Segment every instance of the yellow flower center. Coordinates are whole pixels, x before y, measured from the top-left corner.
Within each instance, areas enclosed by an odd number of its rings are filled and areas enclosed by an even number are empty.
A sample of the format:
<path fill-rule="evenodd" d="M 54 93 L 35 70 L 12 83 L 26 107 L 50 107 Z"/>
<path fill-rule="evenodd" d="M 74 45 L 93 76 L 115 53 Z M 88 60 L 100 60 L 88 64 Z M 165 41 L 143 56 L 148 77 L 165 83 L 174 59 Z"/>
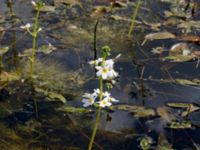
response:
<path fill-rule="evenodd" d="M 103 101 L 102 104 L 105 105 L 107 104 L 107 101 Z"/>
<path fill-rule="evenodd" d="M 105 73 L 107 73 L 107 69 L 105 68 L 103 68 L 102 72 Z"/>
<path fill-rule="evenodd" d="M 88 99 L 89 104 L 90 103 L 93 103 L 93 99 L 89 98 L 91 99 Z"/>

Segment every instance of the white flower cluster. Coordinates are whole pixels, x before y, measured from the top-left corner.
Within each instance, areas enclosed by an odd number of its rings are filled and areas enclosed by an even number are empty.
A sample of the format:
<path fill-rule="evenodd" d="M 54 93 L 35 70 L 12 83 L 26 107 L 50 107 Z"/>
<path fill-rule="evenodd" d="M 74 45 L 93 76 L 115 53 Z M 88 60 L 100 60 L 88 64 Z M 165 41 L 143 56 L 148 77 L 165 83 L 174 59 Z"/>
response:
<path fill-rule="evenodd" d="M 29 23 L 28 23 L 25 25 L 20 26 L 21 29 L 28 29 L 32 27 L 33 25 Z"/>
<path fill-rule="evenodd" d="M 112 102 L 118 102 L 118 100 L 114 99 L 116 98 L 111 97 L 109 92 L 105 91 L 107 92 L 103 92 L 102 97 L 103 95 L 103 99 L 101 101 L 97 101 L 96 103 L 96 98 L 99 97 L 100 93 L 100 90 L 98 89 L 94 89 L 94 91 L 91 95 L 90 93 L 86 93 L 83 95 L 83 99 L 82 102 L 84 103 L 83 106 L 86 107 L 96 104 L 99 105 L 99 106 L 104 108 L 105 107 L 111 106 L 112 104 Z"/>
<path fill-rule="evenodd" d="M 118 74 L 114 69 L 114 60 L 112 59 L 104 60 L 103 58 L 99 58 L 96 60 L 90 61 L 89 64 L 95 66 L 96 70 L 97 70 L 96 75 L 97 77 L 101 77 L 104 80 L 113 80 L 116 76 L 117 78 Z M 110 93 L 106 91 L 107 92 L 102 92 L 102 100 L 96 101 L 97 97 L 101 98 L 100 97 L 100 89 L 94 89 L 94 91 L 91 95 L 91 93 L 85 93 L 83 96 L 83 98 L 82 102 L 84 103 L 83 106 L 86 107 L 93 105 L 101 107 L 108 107 L 112 105 L 112 102 L 117 102 L 119 101 L 112 97 Z M 115 59 L 119 57 L 121 55 L 118 55 Z"/>
<path fill-rule="evenodd" d="M 88 62 L 90 63 L 88 64 L 95 65 L 96 70 L 97 68 L 97 74 L 96 72 L 97 77 L 103 77 L 101 78 L 105 80 L 109 80 L 113 79 L 118 76 L 118 73 L 114 70 L 113 65 L 114 67 L 114 61 L 111 59 L 105 60 L 102 65 L 103 58 L 99 58 L 99 59 Z"/>
<path fill-rule="evenodd" d="M 31 3 L 33 6 L 34 7 L 38 7 L 39 4 L 40 6 L 40 3 L 38 3 L 32 0 Z M 43 2 L 41 6 L 44 6 L 46 4 L 44 3 Z"/>
<path fill-rule="evenodd" d="M 20 26 L 21 29 L 25 29 L 32 35 L 34 33 L 31 33 L 30 28 L 34 26 L 33 25 L 29 23 L 28 23 L 25 25 Z M 42 31 L 42 28 L 40 28 L 36 31 L 38 32 Z"/>

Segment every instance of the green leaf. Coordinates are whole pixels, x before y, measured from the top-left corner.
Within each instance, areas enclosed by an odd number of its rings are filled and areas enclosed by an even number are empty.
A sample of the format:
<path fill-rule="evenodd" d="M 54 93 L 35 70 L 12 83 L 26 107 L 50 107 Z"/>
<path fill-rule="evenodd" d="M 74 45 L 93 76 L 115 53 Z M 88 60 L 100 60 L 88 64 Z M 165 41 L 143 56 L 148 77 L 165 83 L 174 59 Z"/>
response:
<path fill-rule="evenodd" d="M 132 114 L 136 117 L 146 117 L 153 116 L 155 115 L 155 111 L 153 109 L 147 108 L 140 106 L 124 105 L 116 105 L 114 106 L 111 107 L 112 110 L 116 110 L 129 111 L 127 112 L 134 113 Z"/>
<path fill-rule="evenodd" d="M 182 85 L 191 85 L 195 86 L 200 85 L 198 83 L 185 79 L 175 79 L 176 82 Z"/>
<path fill-rule="evenodd" d="M 167 103 L 167 106 L 178 108 L 188 108 L 194 106 L 193 104 L 187 103 Z"/>
<path fill-rule="evenodd" d="M 167 60 L 171 60 L 173 62 L 183 62 L 188 61 L 194 58 L 192 57 L 194 56 L 188 55 L 184 56 L 186 55 L 176 55 L 174 56 L 167 56 L 163 58 L 163 61 Z"/>
<path fill-rule="evenodd" d="M 187 121 L 179 122 L 173 121 L 172 123 L 171 121 L 170 128 L 175 129 L 184 129 L 191 128 L 192 127 L 191 122 Z"/>
<path fill-rule="evenodd" d="M 40 11 L 43 12 L 54 12 L 56 7 L 54 6 L 49 5 L 46 5 L 42 6 L 42 7 Z M 37 6 L 35 9 L 36 10 L 38 10 Z"/>
<path fill-rule="evenodd" d="M 142 149 L 143 150 L 149 150 L 151 145 L 153 142 L 153 140 L 149 137 L 145 137 L 141 139 L 143 140 L 140 141 L 140 145 Z"/>
<path fill-rule="evenodd" d="M 50 92 L 48 93 L 48 97 L 50 100 L 54 100 L 54 101 L 58 100 L 64 103 L 66 102 L 66 98 L 62 95 L 54 92 Z"/>
<path fill-rule="evenodd" d="M 73 113 L 85 113 L 90 112 L 93 110 L 86 108 L 80 108 L 69 106 L 63 106 L 57 109 L 59 111 Z"/>
<path fill-rule="evenodd" d="M 40 53 L 48 54 L 52 52 L 57 48 L 55 47 L 51 44 L 50 43 L 47 45 L 43 45 L 39 47 L 36 51 L 37 52 L 42 52 Z"/>

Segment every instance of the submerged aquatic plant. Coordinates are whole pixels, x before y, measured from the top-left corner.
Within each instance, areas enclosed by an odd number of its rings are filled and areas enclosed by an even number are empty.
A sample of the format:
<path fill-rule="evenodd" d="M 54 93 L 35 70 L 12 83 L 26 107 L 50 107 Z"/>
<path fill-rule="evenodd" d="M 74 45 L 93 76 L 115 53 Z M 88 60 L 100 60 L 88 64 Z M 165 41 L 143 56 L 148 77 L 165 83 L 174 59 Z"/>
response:
<path fill-rule="evenodd" d="M 31 57 L 29 57 L 30 62 L 30 66 L 29 77 L 31 82 L 32 82 L 33 76 L 33 68 L 35 61 L 35 56 L 36 42 L 38 33 L 42 30 L 42 29 L 38 27 L 38 23 L 40 12 L 43 6 L 44 5 L 43 0 L 38 0 L 37 2 L 33 1 L 31 1 L 32 4 L 35 10 L 37 11 L 36 14 L 33 27 L 33 31 L 32 31 L 29 29 L 33 26 L 29 23 L 28 22 L 25 26 L 21 26 L 20 28 L 25 29 L 26 29 L 26 30 L 33 38 L 32 46 Z M 33 101 L 35 109 L 36 114 L 36 118 L 38 118 L 38 111 L 37 104 L 36 100 L 33 99 Z"/>
<path fill-rule="evenodd" d="M 114 59 L 106 59 L 110 54 L 110 49 L 108 46 L 104 46 L 102 49 L 102 51 L 101 58 L 91 61 L 88 63 L 94 66 L 96 70 L 96 75 L 99 79 L 99 87 L 98 89 L 94 89 L 94 92 L 92 93 L 85 93 L 83 96 L 83 100 L 81 101 L 85 104 L 82 105 L 85 107 L 92 106 L 92 105 L 98 108 L 98 110 L 95 123 L 90 141 L 88 148 L 88 150 L 91 150 L 95 137 L 99 122 L 102 108 L 108 107 L 112 105 L 112 102 L 118 102 L 118 100 L 117 100 L 111 96 L 111 94 L 107 91 L 104 92 L 103 87 L 103 80 L 112 80 L 118 76 L 118 74 L 114 69 L 114 61 L 121 55 L 119 55 Z M 107 89 L 110 90 L 110 87 Z M 99 98 L 98 99 L 98 100 L 95 99 Z"/>
<path fill-rule="evenodd" d="M 43 29 L 38 27 L 38 22 L 41 9 L 43 5 L 44 5 L 43 0 L 40 0 L 36 2 L 35 1 L 31 1 L 32 5 L 33 5 L 35 10 L 37 11 L 36 14 L 34 22 L 34 25 L 33 25 L 29 23 L 28 23 L 25 25 L 20 27 L 20 28 L 25 29 L 26 29 L 29 34 L 33 37 L 32 48 L 31 57 L 29 58 L 30 62 L 30 68 L 29 75 L 30 79 L 32 79 L 33 73 L 33 68 L 35 60 L 35 56 L 36 42 L 38 34 L 38 33 Z M 33 27 L 33 31 L 29 30 L 32 28 L 30 27 Z"/>

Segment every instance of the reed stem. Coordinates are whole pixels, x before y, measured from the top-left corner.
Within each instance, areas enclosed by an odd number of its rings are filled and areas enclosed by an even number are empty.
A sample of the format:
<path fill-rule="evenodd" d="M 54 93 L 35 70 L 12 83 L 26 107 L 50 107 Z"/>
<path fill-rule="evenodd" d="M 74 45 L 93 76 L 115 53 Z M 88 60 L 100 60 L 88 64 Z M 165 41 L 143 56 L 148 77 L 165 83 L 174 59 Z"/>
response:
<path fill-rule="evenodd" d="M 130 40 L 131 36 L 132 31 L 133 32 L 136 18 L 138 12 L 141 2 L 141 0 L 138 0 L 138 2 L 135 10 L 133 15 L 131 23 L 128 34 L 128 37 Z"/>

